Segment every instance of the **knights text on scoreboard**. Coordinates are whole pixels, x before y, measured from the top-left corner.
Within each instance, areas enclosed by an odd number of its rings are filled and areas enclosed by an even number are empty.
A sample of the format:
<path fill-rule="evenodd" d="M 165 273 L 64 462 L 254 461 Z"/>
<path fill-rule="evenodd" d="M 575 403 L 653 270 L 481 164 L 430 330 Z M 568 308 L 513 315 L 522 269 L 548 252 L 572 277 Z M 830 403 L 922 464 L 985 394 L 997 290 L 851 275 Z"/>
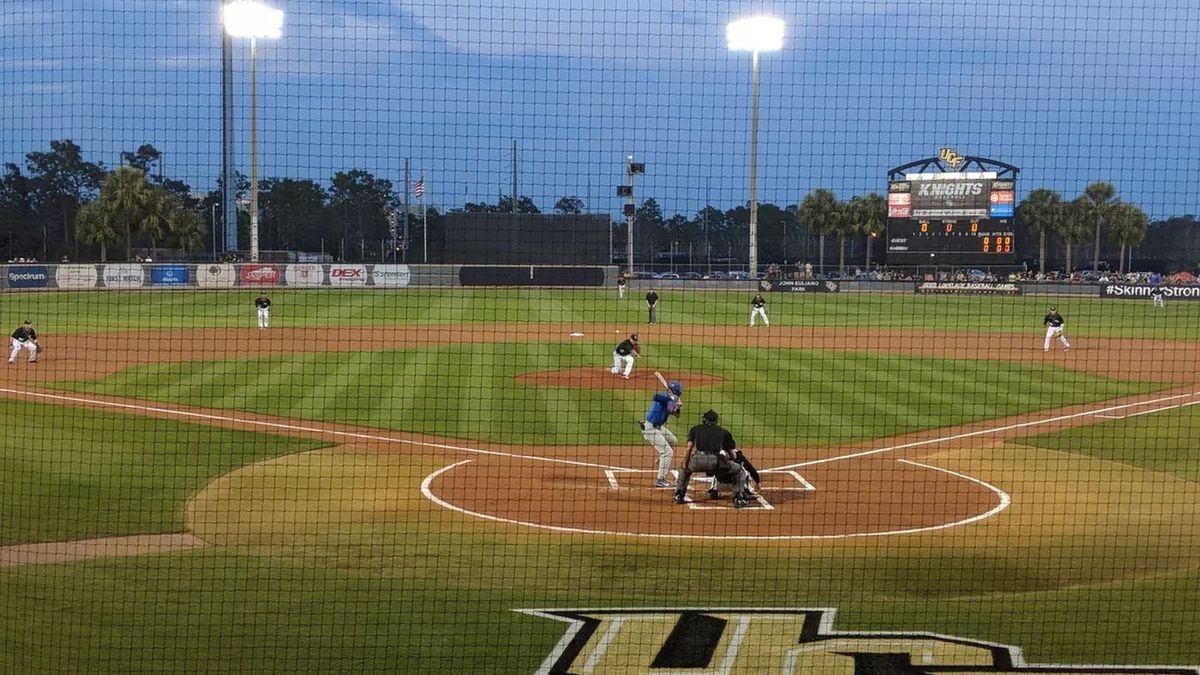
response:
<path fill-rule="evenodd" d="M 910 174 L 889 182 L 888 205 L 887 256 L 889 264 L 984 265 L 1014 264 L 1017 259 L 1015 244 L 1015 180 L 999 178 L 992 172 L 972 173 L 946 173 Z"/>

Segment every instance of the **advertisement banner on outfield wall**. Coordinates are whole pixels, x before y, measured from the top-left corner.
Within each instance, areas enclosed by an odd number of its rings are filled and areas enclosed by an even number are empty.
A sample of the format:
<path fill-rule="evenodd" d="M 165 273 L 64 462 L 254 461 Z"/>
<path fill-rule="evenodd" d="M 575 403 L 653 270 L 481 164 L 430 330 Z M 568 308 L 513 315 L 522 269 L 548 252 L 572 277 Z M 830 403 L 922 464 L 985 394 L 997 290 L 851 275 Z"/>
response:
<path fill-rule="evenodd" d="M 409 285 L 411 281 L 411 271 L 407 265 L 399 264 L 380 264 L 373 267 L 371 277 L 372 275 L 373 284 L 378 287 L 405 287 Z"/>
<path fill-rule="evenodd" d="M 150 268 L 150 274 L 151 284 L 155 286 L 185 286 L 189 284 L 190 278 L 188 267 L 185 265 L 157 265 Z"/>
<path fill-rule="evenodd" d="M 69 264 L 59 266 L 55 271 L 55 279 L 57 288 L 71 290 L 95 288 L 98 284 L 99 274 L 95 265 Z"/>
<path fill-rule="evenodd" d="M 315 287 L 320 286 L 324 283 L 325 275 L 322 264 L 302 263 L 300 264 L 290 264 L 285 267 L 284 274 L 285 283 L 289 286 L 306 287 Z"/>
<path fill-rule="evenodd" d="M 835 281 L 803 280 L 781 280 L 775 281 L 763 279 L 759 281 L 759 290 L 763 292 L 823 293 L 831 293 L 840 292 L 839 282 Z"/>
<path fill-rule="evenodd" d="M 48 267 L 44 265 L 12 265 L 7 268 L 6 274 L 7 284 L 10 288 L 44 288 L 49 285 L 50 275 Z"/>
<path fill-rule="evenodd" d="M 236 278 L 235 267 L 231 264 L 199 264 L 196 269 L 196 284 L 202 288 L 229 288 L 234 286 Z"/>
<path fill-rule="evenodd" d="M 1138 299 L 1147 300 L 1151 298 L 1151 290 L 1155 287 L 1144 285 L 1122 284 L 1107 284 L 1100 287 L 1100 296 L 1106 298 L 1129 299 Z M 1186 300 L 1200 300 L 1200 286 L 1159 286 L 1163 291 L 1163 299 Z"/>
<path fill-rule="evenodd" d="M 243 264 L 240 269 L 240 281 L 242 285 L 276 285 L 282 283 L 282 277 L 279 266 L 268 264 Z"/>
<path fill-rule="evenodd" d="M 929 282 L 917 283 L 914 288 L 915 294 L 944 294 L 967 295 L 1022 295 L 1022 289 L 1017 283 L 995 282 Z"/>
<path fill-rule="evenodd" d="M 102 276 L 104 286 L 108 288 L 139 288 L 143 286 L 145 281 L 145 272 L 141 264 L 131 263 L 121 263 L 117 264 L 108 264 L 103 267 Z"/>
<path fill-rule="evenodd" d="M 329 277 L 331 286 L 346 287 L 365 286 L 367 279 L 367 271 L 365 265 L 339 265 L 335 264 L 330 266 Z"/>

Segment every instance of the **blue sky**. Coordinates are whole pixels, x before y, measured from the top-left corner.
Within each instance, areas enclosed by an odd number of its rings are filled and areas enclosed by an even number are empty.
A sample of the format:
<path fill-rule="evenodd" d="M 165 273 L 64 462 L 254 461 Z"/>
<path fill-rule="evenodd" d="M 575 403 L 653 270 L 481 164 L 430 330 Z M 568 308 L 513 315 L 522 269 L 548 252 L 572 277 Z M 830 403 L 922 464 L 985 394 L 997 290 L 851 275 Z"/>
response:
<path fill-rule="evenodd" d="M 1046 185 L 1073 197 L 1091 180 L 1108 179 L 1155 217 L 1200 211 L 1200 16 L 1186 0 L 957 1 L 817 0 L 810 2 L 726 2 L 722 0 L 275 0 L 286 13 L 283 39 L 259 44 L 263 175 L 326 179 L 337 170 L 362 167 L 400 183 L 404 157 L 426 171 L 431 202 L 455 205 L 508 192 L 511 141 L 519 143 L 522 191 L 548 209 L 559 196 L 577 194 L 595 211 L 617 212 L 624 156 L 631 151 L 648 166 L 636 194 L 659 199 L 667 212 L 693 212 L 709 201 L 727 207 L 746 200 L 750 56 L 727 51 L 723 28 L 732 19 L 758 12 L 776 14 L 789 25 L 784 51 L 762 55 L 760 199 L 791 204 L 815 187 L 831 187 L 844 197 L 884 188 L 887 168 L 934 154 L 942 145 L 1022 166 L 1021 192 Z M 219 7 L 215 0 L 5 0 L 0 30 L 0 161 L 15 161 L 54 138 L 74 138 L 92 158 L 115 164 L 120 151 L 149 141 L 166 152 L 167 172 L 203 189 L 212 186 L 220 165 Z M 247 171 L 246 71 L 249 48 L 237 45 L 238 167 Z"/>

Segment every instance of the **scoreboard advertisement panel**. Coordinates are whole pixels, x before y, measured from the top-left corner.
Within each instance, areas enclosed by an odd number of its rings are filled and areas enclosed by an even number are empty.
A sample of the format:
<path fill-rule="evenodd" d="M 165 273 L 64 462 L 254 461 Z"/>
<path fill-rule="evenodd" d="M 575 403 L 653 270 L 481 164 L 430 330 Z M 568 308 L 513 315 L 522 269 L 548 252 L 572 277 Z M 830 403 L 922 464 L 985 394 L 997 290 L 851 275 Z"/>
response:
<path fill-rule="evenodd" d="M 992 172 L 971 173 L 910 174 L 889 183 L 888 201 L 887 254 L 888 264 L 915 265 L 998 265 L 1014 264 L 1018 258 L 1015 246 L 1015 180 L 998 178 Z"/>

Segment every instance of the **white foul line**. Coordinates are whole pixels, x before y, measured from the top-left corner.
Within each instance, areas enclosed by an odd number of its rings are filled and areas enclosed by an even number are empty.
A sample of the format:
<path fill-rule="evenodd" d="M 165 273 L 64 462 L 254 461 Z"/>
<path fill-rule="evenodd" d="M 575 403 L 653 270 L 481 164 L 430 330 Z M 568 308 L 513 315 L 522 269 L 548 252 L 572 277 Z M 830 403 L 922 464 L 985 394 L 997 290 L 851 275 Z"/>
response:
<path fill-rule="evenodd" d="M 1099 409 L 1009 425 L 900 444 L 843 455 L 812 460 L 772 468 L 765 471 L 783 471 L 808 466 L 869 456 L 889 452 L 974 437 L 988 435 L 1021 428 L 1033 427 L 1086 416 L 1096 416 L 1102 413 L 1153 404 L 1185 397 L 1196 396 L 1200 393 L 1188 393 L 1169 396 L 1151 400 L 1107 407 Z M 1196 401 L 1185 405 L 1192 405 L 1200 402 Z"/>
<path fill-rule="evenodd" d="M 623 468 L 581 461 L 504 452 L 370 434 L 249 419 L 152 406 L 123 403 L 29 391 L 0 388 L 0 393 L 5 393 L 81 403 L 97 406 L 132 410 L 214 421 L 224 422 L 323 435 L 329 435 L 364 440 L 379 441 L 493 456 L 610 470 L 623 470 Z"/>

